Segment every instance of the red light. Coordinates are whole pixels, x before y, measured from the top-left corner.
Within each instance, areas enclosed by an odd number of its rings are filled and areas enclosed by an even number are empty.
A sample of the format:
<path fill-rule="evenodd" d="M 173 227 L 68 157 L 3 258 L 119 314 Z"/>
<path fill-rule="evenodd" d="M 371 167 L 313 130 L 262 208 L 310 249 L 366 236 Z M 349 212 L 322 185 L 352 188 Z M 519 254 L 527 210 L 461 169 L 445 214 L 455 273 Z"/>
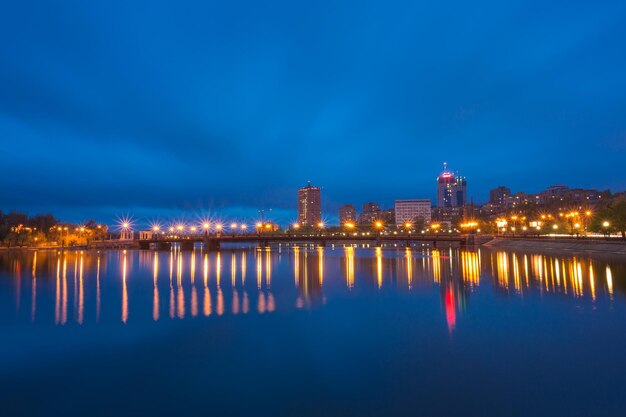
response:
<path fill-rule="evenodd" d="M 456 316 L 455 305 L 454 294 L 451 287 L 446 291 L 445 298 L 445 303 L 446 317 L 448 328 L 450 332 L 455 329 L 456 321 Z"/>

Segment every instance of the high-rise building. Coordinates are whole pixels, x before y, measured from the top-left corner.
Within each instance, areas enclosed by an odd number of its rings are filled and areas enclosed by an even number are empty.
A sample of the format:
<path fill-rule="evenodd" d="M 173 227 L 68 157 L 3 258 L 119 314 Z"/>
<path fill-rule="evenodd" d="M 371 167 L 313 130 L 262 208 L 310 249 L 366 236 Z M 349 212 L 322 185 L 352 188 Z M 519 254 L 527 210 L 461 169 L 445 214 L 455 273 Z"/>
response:
<path fill-rule="evenodd" d="M 321 189 L 318 187 L 313 187 L 309 181 L 307 186 L 299 189 L 298 194 L 298 223 L 305 227 L 316 227 L 321 221 Z"/>
<path fill-rule="evenodd" d="M 431 201 L 428 199 L 413 199 L 409 200 L 395 200 L 395 222 L 398 227 L 408 222 L 412 223 L 421 222 L 428 224 L 431 220 Z"/>
<path fill-rule="evenodd" d="M 497 204 L 501 205 L 504 204 L 506 197 L 511 195 L 511 192 L 509 188 L 502 186 L 497 187 L 497 188 L 490 190 L 490 198 L 489 202 L 493 204 Z"/>
<path fill-rule="evenodd" d="M 356 214 L 356 208 L 352 205 L 348 204 L 340 207 L 339 213 L 340 223 L 343 225 L 347 223 L 356 224 L 357 219 Z"/>
<path fill-rule="evenodd" d="M 363 205 L 363 210 L 360 214 L 358 218 L 358 224 L 364 226 L 369 226 L 377 220 L 381 220 L 382 211 L 379 205 L 373 202 L 369 202 Z"/>
<path fill-rule="evenodd" d="M 447 170 L 447 163 L 444 162 L 444 170 L 437 178 L 437 204 L 438 208 L 447 207 L 463 207 L 466 203 L 466 179 L 455 174 Z"/>

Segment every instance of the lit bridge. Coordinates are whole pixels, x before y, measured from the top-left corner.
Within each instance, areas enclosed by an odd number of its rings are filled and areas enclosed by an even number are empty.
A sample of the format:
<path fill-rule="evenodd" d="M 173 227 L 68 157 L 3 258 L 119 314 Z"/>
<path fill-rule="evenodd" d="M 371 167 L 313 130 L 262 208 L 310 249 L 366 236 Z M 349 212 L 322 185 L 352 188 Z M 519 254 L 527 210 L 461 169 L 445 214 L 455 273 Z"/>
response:
<path fill-rule="evenodd" d="M 201 244 L 208 250 L 219 250 L 223 243 L 251 243 L 264 247 L 273 244 L 284 243 L 295 244 L 299 243 L 308 244 L 318 244 L 322 246 L 334 243 L 373 243 L 378 246 L 384 243 L 394 243 L 410 247 L 413 243 L 428 243 L 434 247 L 439 245 L 450 246 L 464 246 L 481 244 L 491 239 L 490 237 L 467 234 L 456 235 L 430 234 L 408 235 L 404 234 L 394 235 L 377 235 L 379 234 L 353 236 L 336 234 L 321 235 L 309 234 L 275 234 L 261 233 L 263 234 L 207 235 L 201 235 L 160 236 L 147 239 L 138 239 L 125 241 L 121 240 L 115 241 L 93 242 L 91 246 L 95 248 L 118 247 L 133 247 L 143 249 L 150 249 L 165 250 L 171 248 L 174 243 L 183 250 L 192 250 L 196 244 Z"/>

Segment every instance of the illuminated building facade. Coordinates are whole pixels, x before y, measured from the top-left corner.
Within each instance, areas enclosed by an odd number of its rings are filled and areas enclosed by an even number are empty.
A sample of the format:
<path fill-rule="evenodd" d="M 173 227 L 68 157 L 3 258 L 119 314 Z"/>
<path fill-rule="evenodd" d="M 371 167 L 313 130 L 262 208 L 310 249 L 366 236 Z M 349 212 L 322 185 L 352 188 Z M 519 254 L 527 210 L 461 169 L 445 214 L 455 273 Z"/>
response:
<path fill-rule="evenodd" d="M 373 202 L 369 202 L 363 205 L 363 211 L 359 215 L 358 220 L 358 224 L 364 226 L 369 226 L 377 220 L 380 220 L 382 211 L 379 205 Z"/>
<path fill-rule="evenodd" d="M 339 213 L 340 221 L 342 225 L 347 223 L 356 224 L 357 219 L 356 214 L 356 208 L 352 205 L 347 204 L 340 207 Z"/>
<path fill-rule="evenodd" d="M 437 178 L 437 205 L 439 208 L 446 207 L 463 207 L 466 203 L 466 179 L 457 175 L 452 172 L 447 170 L 447 163 L 444 162 L 444 170 Z"/>
<path fill-rule="evenodd" d="M 298 194 L 298 222 L 301 226 L 308 227 L 316 227 L 321 221 L 321 189 L 318 187 L 311 186 L 310 180 L 307 186 L 299 189 Z"/>
<path fill-rule="evenodd" d="M 395 223 L 397 226 L 401 226 L 405 223 L 410 222 L 408 223 L 422 222 L 426 224 L 431 221 L 431 201 L 428 199 L 413 199 L 409 200 L 395 200 Z"/>

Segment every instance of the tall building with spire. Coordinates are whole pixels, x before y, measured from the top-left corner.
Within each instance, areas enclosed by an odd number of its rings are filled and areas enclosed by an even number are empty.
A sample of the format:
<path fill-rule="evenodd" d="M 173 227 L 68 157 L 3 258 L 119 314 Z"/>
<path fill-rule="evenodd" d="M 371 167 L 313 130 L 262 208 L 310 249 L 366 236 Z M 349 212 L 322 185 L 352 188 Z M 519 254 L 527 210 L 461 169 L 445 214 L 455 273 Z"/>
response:
<path fill-rule="evenodd" d="M 465 206 L 467 202 L 466 191 L 466 179 L 448 170 L 446 161 L 444 164 L 444 170 L 437 178 L 437 205 L 439 208 L 446 207 L 461 207 Z"/>
<path fill-rule="evenodd" d="M 316 227 L 321 221 L 321 188 L 312 186 L 309 180 L 307 186 L 300 188 L 298 192 L 298 223 L 304 227 Z"/>

